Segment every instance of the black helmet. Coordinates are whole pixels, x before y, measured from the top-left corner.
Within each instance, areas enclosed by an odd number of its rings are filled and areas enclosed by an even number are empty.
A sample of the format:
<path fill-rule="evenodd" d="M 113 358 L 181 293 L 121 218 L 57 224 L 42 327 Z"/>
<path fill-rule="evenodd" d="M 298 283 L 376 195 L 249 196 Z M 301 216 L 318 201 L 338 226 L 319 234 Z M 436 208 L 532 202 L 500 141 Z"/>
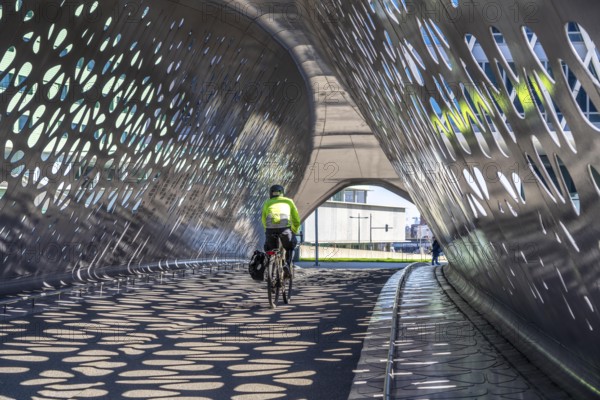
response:
<path fill-rule="evenodd" d="M 284 195 L 284 187 L 280 185 L 272 185 L 269 192 L 271 198 L 276 197 L 283 195 Z"/>

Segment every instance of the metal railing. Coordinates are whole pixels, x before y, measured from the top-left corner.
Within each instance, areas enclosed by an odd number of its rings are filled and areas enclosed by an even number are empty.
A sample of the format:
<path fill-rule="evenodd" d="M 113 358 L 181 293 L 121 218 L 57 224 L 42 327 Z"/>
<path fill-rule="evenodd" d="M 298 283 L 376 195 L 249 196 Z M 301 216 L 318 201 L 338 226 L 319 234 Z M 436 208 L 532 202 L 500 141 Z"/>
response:
<path fill-rule="evenodd" d="M 403 271 L 404 272 L 399 281 L 395 296 L 394 305 L 392 311 L 392 318 L 387 362 L 384 380 L 383 394 L 383 398 L 387 400 L 391 399 L 391 394 L 393 381 L 394 367 L 395 342 L 397 333 L 398 317 L 398 310 L 400 299 L 400 294 L 405 284 L 407 278 L 414 268 L 423 264 L 419 262 L 408 265 Z"/>

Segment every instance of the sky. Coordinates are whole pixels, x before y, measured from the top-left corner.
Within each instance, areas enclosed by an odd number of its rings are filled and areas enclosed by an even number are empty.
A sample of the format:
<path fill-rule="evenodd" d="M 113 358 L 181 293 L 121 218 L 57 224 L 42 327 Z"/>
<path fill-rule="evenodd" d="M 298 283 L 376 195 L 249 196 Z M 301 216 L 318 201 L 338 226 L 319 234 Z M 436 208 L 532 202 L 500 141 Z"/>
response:
<path fill-rule="evenodd" d="M 367 195 L 367 204 L 400 207 L 406 207 L 406 225 L 412 225 L 414 222 L 414 217 L 420 217 L 420 214 L 415 205 L 390 191 L 381 187 L 375 186 L 369 186 L 370 190 Z"/>

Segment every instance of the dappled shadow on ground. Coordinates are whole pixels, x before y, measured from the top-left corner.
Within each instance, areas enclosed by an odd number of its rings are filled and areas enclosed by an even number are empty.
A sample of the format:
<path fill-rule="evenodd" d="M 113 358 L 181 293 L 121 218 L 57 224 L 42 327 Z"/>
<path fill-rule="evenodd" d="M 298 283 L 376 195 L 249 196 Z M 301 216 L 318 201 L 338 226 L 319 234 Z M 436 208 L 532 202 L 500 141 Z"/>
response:
<path fill-rule="evenodd" d="M 149 284 L 140 284 L 117 293 L 113 290 L 88 296 L 78 302 L 72 298 L 50 305 L 37 314 L 4 318 L 0 324 L 0 394 L 9 398 L 62 399 L 66 398 L 203 399 L 347 398 L 371 311 L 381 288 L 393 270 L 303 270 L 298 272 L 292 304 L 278 306 L 275 310 L 268 309 L 265 284 L 252 282 L 243 271 L 232 271 Z"/>

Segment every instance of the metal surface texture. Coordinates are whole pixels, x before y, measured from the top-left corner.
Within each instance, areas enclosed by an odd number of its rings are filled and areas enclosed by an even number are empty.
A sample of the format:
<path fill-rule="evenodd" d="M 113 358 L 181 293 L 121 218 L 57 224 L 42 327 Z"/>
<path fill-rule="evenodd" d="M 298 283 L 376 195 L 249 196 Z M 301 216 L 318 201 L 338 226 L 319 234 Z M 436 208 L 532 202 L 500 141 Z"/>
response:
<path fill-rule="evenodd" d="M 401 181 L 379 144 L 376 137 L 359 112 L 356 106 L 326 60 L 322 58 L 307 34 L 304 24 L 305 20 L 312 15 L 313 9 L 308 12 L 298 7 L 295 0 L 222 0 L 223 7 L 211 8 L 210 12 L 224 21 L 239 18 L 237 13 L 251 17 L 289 50 L 309 82 L 313 101 L 315 118 L 313 129 L 313 148 L 310 158 L 309 166 L 306 170 L 300 187 L 293 196 L 301 216 L 307 216 L 317 207 L 340 190 L 350 185 L 361 184 L 380 185 L 404 197 L 408 197 Z M 186 0 L 190 3 L 198 3 L 199 0 Z"/>
<path fill-rule="evenodd" d="M 0 7 L 0 116 L 2 168 L 0 210 L 0 293 L 60 284 L 100 274 L 104 267 L 122 266 L 126 268 L 168 260 L 243 255 L 260 239 L 259 212 L 268 187 L 277 181 L 294 193 L 310 157 L 313 118 L 307 83 L 289 52 L 253 20 L 242 15 L 225 23 L 209 10 L 212 2 L 145 1 L 137 2 L 106 0 L 56 2 L 34 1 L 5 1 Z"/>
<path fill-rule="evenodd" d="M 450 279 L 474 297 L 488 298 L 487 307 L 506 310 L 508 317 L 539 339 L 537 353 L 545 356 L 545 366 L 563 385 L 577 387 L 592 396 L 600 394 L 600 336 L 599 233 L 594 221 L 600 210 L 600 153 L 599 126 L 600 88 L 598 51 L 600 3 L 592 1 L 516 1 L 510 2 L 449 0 L 320 2 L 300 0 L 314 39 L 348 89 L 412 197 L 439 238 L 453 267 Z"/>

